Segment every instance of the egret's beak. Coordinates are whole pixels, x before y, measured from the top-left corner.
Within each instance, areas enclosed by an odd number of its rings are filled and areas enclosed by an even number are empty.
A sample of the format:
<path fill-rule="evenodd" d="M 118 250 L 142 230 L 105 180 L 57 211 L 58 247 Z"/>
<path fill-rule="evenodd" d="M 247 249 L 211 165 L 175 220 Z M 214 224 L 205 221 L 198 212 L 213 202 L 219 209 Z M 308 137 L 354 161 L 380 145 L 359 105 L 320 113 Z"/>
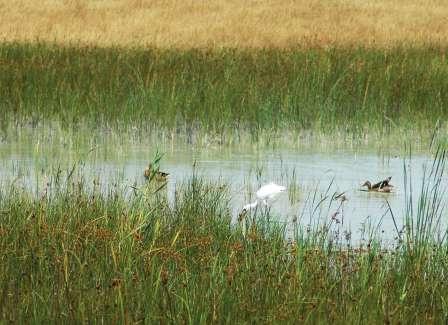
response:
<path fill-rule="evenodd" d="M 247 212 L 248 210 L 244 208 L 243 208 L 241 212 L 239 213 L 238 218 L 238 222 L 241 222 L 247 214 Z"/>

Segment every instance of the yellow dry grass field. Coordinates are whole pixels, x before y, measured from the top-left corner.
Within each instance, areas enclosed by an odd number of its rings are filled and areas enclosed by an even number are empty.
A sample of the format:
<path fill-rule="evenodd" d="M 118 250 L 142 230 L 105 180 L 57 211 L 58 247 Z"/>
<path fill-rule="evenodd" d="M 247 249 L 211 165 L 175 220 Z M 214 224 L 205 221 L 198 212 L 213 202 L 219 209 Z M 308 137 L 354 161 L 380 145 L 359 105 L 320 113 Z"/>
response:
<path fill-rule="evenodd" d="M 149 46 L 163 48 L 203 48 L 236 47 L 240 48 L 342 46 L 361 45 L 371 47 L 387 47 L 402 43 L 446 45 L 448 40 L 448 0 L 442 0 L 227 0 L 30 0 L 0 0 L 0 38 L 4 41 L 46 41 L 62 43 L 78 43 L 105 46 Z"/>

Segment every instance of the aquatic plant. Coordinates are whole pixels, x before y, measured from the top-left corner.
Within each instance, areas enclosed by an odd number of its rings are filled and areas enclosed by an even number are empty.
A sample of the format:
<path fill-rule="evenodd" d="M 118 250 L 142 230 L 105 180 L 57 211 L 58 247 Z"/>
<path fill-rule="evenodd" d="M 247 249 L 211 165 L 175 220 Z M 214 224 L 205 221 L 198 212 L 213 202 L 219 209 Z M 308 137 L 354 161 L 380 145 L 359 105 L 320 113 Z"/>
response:
<path fill-rule="evenodd" d="M 91 190 L 82 175 L 69 171 L 56 171 L 54 180 L 37 196 L 14 184 L 0 189 L 0 315 L 1 321 L 66 322 L 76 321 L 133 322 L 175 322 L 198 323 L 223 322 L 336 322 L 340 323 L 389 322 L 393 323 L 442 322 L 447 316 L 446 302 L 448 295 L 445 267 L 447 256 L 446 240 L 432 241 L 444 226 L 436 221 L 444 210 L 437 209 L 438 199 L 424 181 L 419 199 L 423 207 L 418 211 L 417 225 L 407 229 L 403 241 L 396 246 L 383 245 L 380 239 L 372 238 L 362 245 L 352 245 L 349 236 L 336 233 L 340 226 L 330 215 L 340 206 L 330 191 L 308 197 L 312 218 L 322 221 L 309 227 L 306 218 L 294 221 L 293 236 L 287 234 L 287 226 L 273 218 L 257 217 L 245 230 L 230 213 L 228 187 L 207 182 L 196 175 L 176 188 L 173 202 L 160 192 L 145 191 L 144 187 L 128 192 L 121 185 L 106 190 Z M 429 177 L 438 183 L 441 179 L 445 154 L 440 150 Z"/>

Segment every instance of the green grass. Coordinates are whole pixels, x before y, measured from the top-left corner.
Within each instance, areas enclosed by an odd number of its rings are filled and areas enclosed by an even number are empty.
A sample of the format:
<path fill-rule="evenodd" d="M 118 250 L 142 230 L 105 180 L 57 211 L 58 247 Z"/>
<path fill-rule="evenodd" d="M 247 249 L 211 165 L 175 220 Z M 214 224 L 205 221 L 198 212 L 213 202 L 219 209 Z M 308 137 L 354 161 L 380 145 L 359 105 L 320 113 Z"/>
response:
<path fill-rule="evenodd" d="M 127 195 L 121 185 L 107 190 L 97 187 L 89 188 L 87 180 L 66 171 L 56 173 L 36 196 L 16 186 L 4 186 L 0 191 L 0 321 L 44 323 L 53 322 L 139 322 L 212 323 L 260 322 L 409 323 L 442 323 L 448 316 L 448 284 L 445 271 L 448 261 L 447 241 L 437 236 L 443 225 L 425 227 L 444 212 L 436 207 L 441 197 L 431 194 L 442 190 L 441 179 L 445 164 L 445 153 L 440 150 L 427 178 L 422 184 L 422 193 L 418 198 L 417 219 L 408 208 L 406 234 L 397 246 L 386 246 L 374 235 L 361 246 L 352 245 L 349 240 L 334 235 L 334 224 L 329 221 L 308 231 L 305 224 L 295 224 L 293 239 L 286 240 L 286 227 L 259 216 L 253 225 L 248 220 L 241 226 L 231 222 L 228 187 L 208 183 L 194 175 L 190 180 L 177 187 L 174 202 L 168 205 L 165 193 L 150 184 Z"/>
<path fill-rule="evenodd" d="M 125 184 L 105 188 L 82 176 L 82 171 L 52 169 L 45 181 L 48 185 L 27 190 L 19 182 L 3 183 L 0 189 L 0 322 L 93 322 L 234 323 L 238 322 L 443 323 L 448 318 L 448 286 L 445 272 L 448 261 L 443 183 L 446 153 L 440 149 L 421 183 L 417 198 L 404 164 L 406 203 L 402 230 L 397 228 L 401 241 L 392 246 L 384 244 L 378 234 L 371 232 L 368 240 L 358 246 L 338 232 L 338 226 L 317 208 L 331 203 L 319 200 L 317 195 L 302 196 L 294 176 L 288 183 L 291 197 L 307 198 L 310 211 L 321 223 L 309 228 L 300 222 L 294 225 L 292 238 L 285 225 L 275 222 L 281 216 L 259 217 L 253 225 L 247 220 L 242 226 L 232 223 L 229 187 L 205 182 L 196 176 L 176 188 L 174 202 L 168 203 L 165 190 L 149 185 L 128 193 Z M 246 132 L 257 141 L 262 133 L 347 135 L 352 137 L 391 134 L 427 135 L 434 143 L 443 142 L 444 121 L 447 117 L 448 75 L 444 48 L 398 48 L 386 50 L 363 49 L 263 50 L 247 52 L 234 50 L 200 51 L 138 50 L 62 47 L 39 45 L 1 44 L 0 49 L 0 121 L 6 141 L 26 138 L 37 156 L 59 157 L 74 149 L 81 163 L 96 145 L 106 151 L 128 146 L 129 142 L 151 143 L 178 133 L 191 142 L 196 133 L 217 137 L 217 143 L 227 143 L 223 136 L 238 140 L 241 132 Z M 155 128 L 155 139 L 137 139 Z M 57 150 L 49 146 L 59 142 Z M 21 127 L 24 123 L 37 129 Z"/>
<path fill-rule="evenodd" d="M 144 130 L 152 128 L 163 129 L 190 137 L 197 131 L 220 136 L 226 134 L 238 140 L 241 132 L 247 132 L 256 140 L 262 132 L 308 132 L 344 135 L 395 134 L 430 134 L 438 121 L 444 121 L 448 116 L 448 68 L 445 48 L 410 48 L 374 49 L 358 48 L 336 49 L 254 50 L 248 51 L 228 49 L 216 50 L 171 50 L 80 47 L 61 47 L 45 44 L 24 44 L 2 43 L 0 47 L 0 109 L 4 117 L 1 121 L 3 128 L 26 121 L 34 124 L 47 120 L 58 121 L 66 128 L 76 127 L 82 124 L 95 128 L 106 125 L 114 129 L 131 126 Z"/>

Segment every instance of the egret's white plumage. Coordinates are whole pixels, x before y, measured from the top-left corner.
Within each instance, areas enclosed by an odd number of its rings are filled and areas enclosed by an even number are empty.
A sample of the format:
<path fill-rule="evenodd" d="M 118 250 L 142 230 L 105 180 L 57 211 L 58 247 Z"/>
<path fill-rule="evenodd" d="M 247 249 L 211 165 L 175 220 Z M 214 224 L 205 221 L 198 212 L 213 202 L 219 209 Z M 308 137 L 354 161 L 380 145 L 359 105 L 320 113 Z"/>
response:
<path fill-rule="evenodd" d="M 267 206 L 268 205 L 268 201 L 273 199 L 279 194 L 285 191 L 286 191 L 286 187 L 271 182 L 271 183 L 262 186 L 256 193 L 256 199 L 257 200 L 252 203 L 247 204 L 243 207 L 243 211 L 248 211 L 255 208 L 259 203 L 260 202 Z"/>
<path fill-rule="evenodd" d="M 265 185 L 260 188 L 256 193 L 257 198 L 260 200 L 265 200 L 272 199 L 280 193 L 286 191 L 286 187 L 271 182 L 271 183 Z"/>
<path fill-rule="evenodd" d="M 256 207 L 258 203 L 258 201 L 255 201 L 255 202 L 247 204 L 243 206 L 243 211 L 247 211 L 252 209 Z"/>

